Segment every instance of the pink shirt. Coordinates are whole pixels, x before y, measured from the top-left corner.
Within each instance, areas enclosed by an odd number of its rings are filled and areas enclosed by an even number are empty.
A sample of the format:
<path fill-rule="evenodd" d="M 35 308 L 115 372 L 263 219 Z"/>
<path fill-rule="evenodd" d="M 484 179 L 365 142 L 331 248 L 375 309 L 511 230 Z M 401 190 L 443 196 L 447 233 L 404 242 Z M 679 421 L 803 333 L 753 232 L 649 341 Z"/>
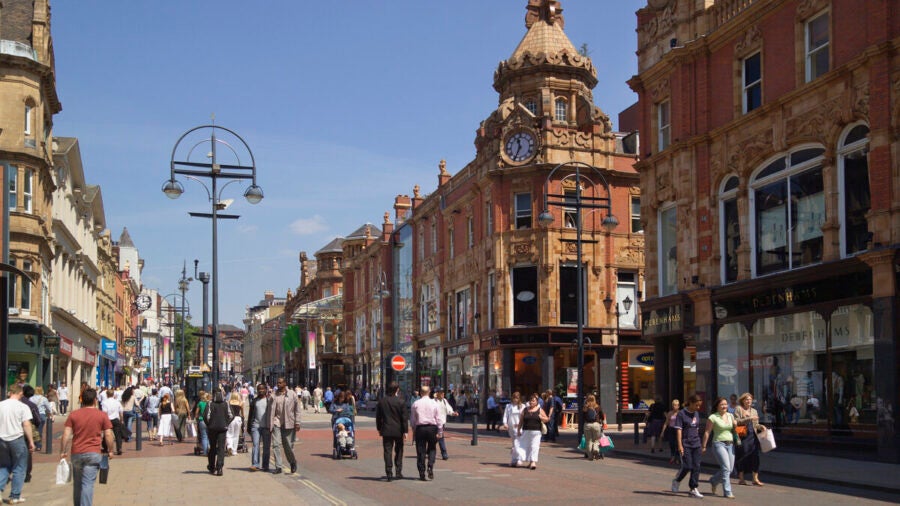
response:
<path fill-rule="evenodd" d="M 412 404 L 410 416 L 410 424 L 414 427 L 421 425 L 436 425 L 439 433 L 443 431 L 443 423 L 440 418 L 439 407 L 436 401 L 427 397 L 423 397 Z"/>

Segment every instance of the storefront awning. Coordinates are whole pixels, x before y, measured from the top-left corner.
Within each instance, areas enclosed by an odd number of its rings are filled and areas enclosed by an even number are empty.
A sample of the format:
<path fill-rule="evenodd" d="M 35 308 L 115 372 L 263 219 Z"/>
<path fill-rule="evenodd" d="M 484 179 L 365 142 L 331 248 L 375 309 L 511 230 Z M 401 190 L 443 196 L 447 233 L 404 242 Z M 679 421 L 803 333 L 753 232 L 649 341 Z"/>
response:
<path fill-rule="evenodd" d="M 300 306 L 293 314 L 292 318 L 296 320 L 308 319 L 338 320 L 342 319 L 343 300 L 342 294 L 332 296 L 323 298 Z"/>

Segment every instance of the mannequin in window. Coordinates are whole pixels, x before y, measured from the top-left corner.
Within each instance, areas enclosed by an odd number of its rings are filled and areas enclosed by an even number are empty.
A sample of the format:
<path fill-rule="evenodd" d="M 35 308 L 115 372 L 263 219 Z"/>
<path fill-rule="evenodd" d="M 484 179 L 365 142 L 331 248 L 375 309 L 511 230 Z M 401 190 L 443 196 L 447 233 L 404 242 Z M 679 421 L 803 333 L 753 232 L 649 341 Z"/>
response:
<path fill-rule="evenodd" d="M 844 378 L 836 371 L 832 371 L 831 378 L 831 382 L 834 406 L 833 406 L 835 425 L 839 427 L 843 425 L 843 408 Z"/>

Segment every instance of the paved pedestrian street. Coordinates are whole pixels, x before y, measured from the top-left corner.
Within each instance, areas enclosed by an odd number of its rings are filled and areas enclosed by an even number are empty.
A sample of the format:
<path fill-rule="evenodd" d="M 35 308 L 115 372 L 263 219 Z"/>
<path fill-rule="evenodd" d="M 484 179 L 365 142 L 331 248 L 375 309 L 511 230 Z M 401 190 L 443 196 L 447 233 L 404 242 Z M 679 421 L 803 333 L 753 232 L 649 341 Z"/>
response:
<path fill-rule="evenodd" d="M 313 505 L 384 504 L 675 504 L 689 502 L 686 479 L 679 495 L 669 491 L 675 470 L 664 461 L 618 452 L 601 461 L 589 462 L 567 444 L 544 443 L 537 470 L 508 467 L 509 445 L 505 434 L 480 431 L 477 446 L 471 446 L 471 432 L 458 423 L 448 433 L 449 461 L 437 460 L 434 481 L 423 482 L 418 479 L 414 447 L 407 445 L 402 480 L 389 483 L 384 480 L 382 449 L 370 412 L 358 416 L 357 445 L 359 460 L 333 460 L 331 432 L 327 415 L 306 414 L 301 435 L 294 447 L 299 461 L 299 473 L 276 475 L 249 471 L 249 453 L 226 458 L 224 477 L 209 476 L 204 458 L 192 455 L 193 442 L 160 447 L 145 441 L 141 452 L 135 452 L 133 442 L 126 446 L 125 455 L 112 459 L 108 485 L 95 485 L 96 506 L 133 504 L 164 505 L 191 504 L 221 500 L 231 504 L 306 504 Z M 733 486 L 737 500 L 728 504 L 886 504 L 900 502 L 900 494 L 767 476 L 764 461 L 762 475 L 765 487 Z M 72 485 L 58 486 L 53 483 L 56 463 L 55 455 L 36 455 L 33 481 L 26 486 L 23 494 L 30 504 L 62 505 L 71 504 Z M 706 495 L 709 491 L 710 469 L 703 469 L 700 491 Z M 723 501 L 720 488 L 718 497 L 707 496 L 705 501 Z"/>

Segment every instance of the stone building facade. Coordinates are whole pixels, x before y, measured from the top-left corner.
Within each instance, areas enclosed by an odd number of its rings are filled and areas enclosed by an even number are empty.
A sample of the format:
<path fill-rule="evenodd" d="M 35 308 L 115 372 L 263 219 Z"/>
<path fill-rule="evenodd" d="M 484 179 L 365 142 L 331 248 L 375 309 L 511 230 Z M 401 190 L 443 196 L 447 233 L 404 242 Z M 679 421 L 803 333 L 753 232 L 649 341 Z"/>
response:
<path fill-rule="evenodd" d="M 50 328 L 50 308 L 49 289 L 53 258 L 52 201 L 54 188 L 53 163 L 53 116 L 62 109 L 56 90 L 53 44 L 50 34 L 50 12 L 47 0 L 9 0 L 0 5 L 0 133 L 0 162 L 4 175 L 3 262 L 27 273 L 32 282 L 16 277 L 7 276 L 10 312 L 8 351 L 9 368 L 27 371 L 27 382 L 37 384 L 49 381 L 51 375 L 50 354 L 43 346 L 45 339 L 54 335 Z"/>
<path fill-rule="evenodd" d="M 640 164 L 643 217 L 647 220 L 646 299 L 641 308 L 644 338 L 654 345 L 656 392 L 667 401 L 697 392 L 710 401 L 716 397 L 752 392 L 761 417 L 779 433 L 779 447 L 814 445 L 818 449 L 897 461 L 898 354 L 896 297 L 900 216 L 897 211 L 900 110 L 900 15 L 893 1 L 811 0 L 719 0 L 715 1 L 657 0 L 637 13 L 639 73 L 629 83 L 638 94 L 644 145 Z"/>

